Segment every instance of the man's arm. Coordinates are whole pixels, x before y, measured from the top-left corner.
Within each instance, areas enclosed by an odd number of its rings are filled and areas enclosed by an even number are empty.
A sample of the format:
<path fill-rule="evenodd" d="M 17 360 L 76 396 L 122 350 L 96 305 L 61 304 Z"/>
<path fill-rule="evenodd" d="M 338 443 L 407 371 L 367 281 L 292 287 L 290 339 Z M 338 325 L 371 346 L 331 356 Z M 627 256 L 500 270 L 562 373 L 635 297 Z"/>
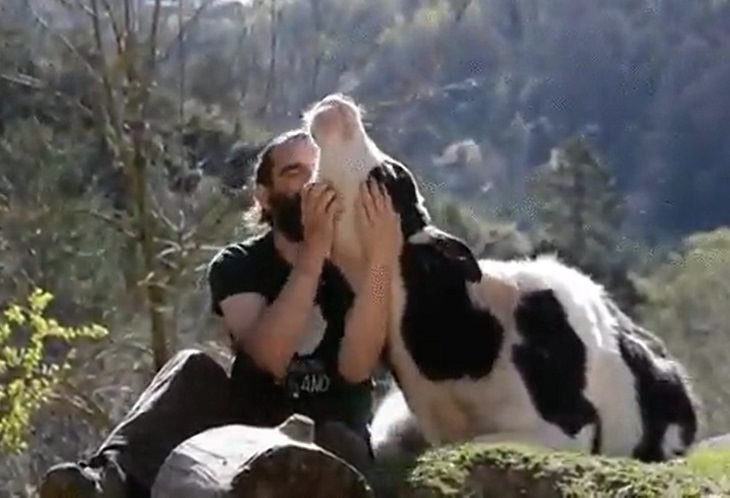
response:
<path fill-rule="evenodd" d="M 338 357 L 338 368 L 342 376 L 351 382 L 362 382 L 371 376 L 379 361 L 386 341 L 389 322 L 391 286 L 393 272 L 397 270 L 399 257 L 403 242 L 399 217 L 395 211 L 389 194 L 374 181 L 367 181 L 360 186 L 360 202 L 356 203 L 358 227 L 367 261 L 365 276 L 356 294 L 352 309 L 348 315 Z"/>
<path fill-rule="evenodd" d="M 288 279 L 280 293 L 267 308 L 256 307 L 251 298 L 241 302 L 244 297 L 232 301 L 233 296 L 221 302 L 221 309 L 236 340 L 260 367 L 270 372 L 278 379 L 284 378 L 288 365 L 297 349 L 300 339 L 308 330 L 324 262 L 331 251 L 334 221 L 341 208 L 334 191 L 328 185 L 321 183 L 311 183 L 302 189 L 302 221 L 304 238 Z"/>
<path fill-rule="evenodd" d="M 344 335 L 340 347 L 338 359 L 338 368 L 342 376 L 347 380 L 354 383 L 358 383 L 368 379 L 378 364 L 387 337 L 390 303 L 390 287 L 395 264 L 388 262 L 382 263 L 374 260 L 368 265 L 368 269 L 354 300 L 353 305 L 347 317 Z"/>
<path fill-rule="evenodd" d="M 295 263 L 288 279 L 277 298 L 267 308 L 261 295 L 248 293 L 233 295 L 222 301 L 220 305 L 226 325 L 232 333 L 237 344 L 249 354 L 257 365 L 271 373 L 279 380 L 285 376 L 287 367 L 298 346 L 301 336 L 306 333 L 311 316 L 324 258 L 303 250 Z"/>

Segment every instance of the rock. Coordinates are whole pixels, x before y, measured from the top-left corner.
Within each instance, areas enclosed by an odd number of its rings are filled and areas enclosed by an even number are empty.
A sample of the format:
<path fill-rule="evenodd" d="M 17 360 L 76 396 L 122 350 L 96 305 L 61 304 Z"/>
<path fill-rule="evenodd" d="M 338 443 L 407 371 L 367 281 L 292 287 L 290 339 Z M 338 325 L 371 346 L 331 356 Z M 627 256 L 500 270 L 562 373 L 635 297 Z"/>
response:
<path fill-rule="evenodd" d="M 176 447 L 165 460 L 152 487 L 151 498 L 181 498 L 246 497 L 287 498 L 295 496 L 325 498 L 373 498 L 374 494 L 362 474 L 343 460 L 314 443 L 314 425 L 312 419 L 299 415 L 293 415 L 275 429 L 232 424 L 207 430 L 188 439 Z"/>

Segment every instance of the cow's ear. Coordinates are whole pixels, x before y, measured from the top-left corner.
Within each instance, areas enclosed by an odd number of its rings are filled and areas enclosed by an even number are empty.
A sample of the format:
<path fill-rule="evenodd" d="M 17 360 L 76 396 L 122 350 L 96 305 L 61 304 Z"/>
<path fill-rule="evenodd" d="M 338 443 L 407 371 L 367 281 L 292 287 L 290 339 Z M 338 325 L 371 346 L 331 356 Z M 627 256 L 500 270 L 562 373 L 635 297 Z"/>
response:
<path fill-rule="evenodd" d="M 449 261 L 453 262 L 455 267 L 459 269 L 466 280 L 470 282 L 477 282 L 481 281 L 483 274 L 477 258 L 467 244 L 459 238 L 432 225 L 428 225 L 427 227 L 409 238 L 409 243 L 420 244 L 428 244 L 435 248 L 438 253 Z"/>
<path fill-rule="evenodd" d="M 370 171 L 368 178 L 372 178 L 386 189 L 392 200 L 395 209 L 400 216 L 401 220 L 402 233 L 406 239 L 425 228 L 430 222 L 430 217 L 423 198 L 420 192 L 415 178 L 407 167 L 394 159 L 387 159 Z"/>

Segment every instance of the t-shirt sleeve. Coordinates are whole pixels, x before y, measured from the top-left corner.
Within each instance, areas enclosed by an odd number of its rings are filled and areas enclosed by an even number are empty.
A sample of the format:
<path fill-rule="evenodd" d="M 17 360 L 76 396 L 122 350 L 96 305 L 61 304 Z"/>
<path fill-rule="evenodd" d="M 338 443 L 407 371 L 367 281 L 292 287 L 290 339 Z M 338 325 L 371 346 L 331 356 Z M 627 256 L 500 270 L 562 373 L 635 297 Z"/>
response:
<path fill-rule="evenodd" d="M 259 264 L 256 264 L 255 259 L 248 248 L 238 246 L 229 246 L 220 251 L 212 260 L 208 268 L 208 283 L 211 301 L 211 311 L 222 317 L 222 311 L 219 304 L 228 297 L 240 293 L 253 292 L 266 295 Z"/>

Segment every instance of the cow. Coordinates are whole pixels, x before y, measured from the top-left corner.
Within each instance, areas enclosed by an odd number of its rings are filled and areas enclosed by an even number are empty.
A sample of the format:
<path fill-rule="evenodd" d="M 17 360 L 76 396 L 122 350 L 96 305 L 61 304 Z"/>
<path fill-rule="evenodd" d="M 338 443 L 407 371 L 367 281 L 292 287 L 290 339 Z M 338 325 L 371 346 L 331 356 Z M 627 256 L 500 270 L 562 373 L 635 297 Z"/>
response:
<path fill-rule="evenodd" d="M 389 329 L 384 359 L 392 374 L 403 402 L 384 403 L 374 416 L 376 454 L 380 448 L 398 447 L 388 434 L 398 439 L 405 432 L 412 441 L 413 427 L 429 446 L 465 441 L 489 443 L 520 442 L 555 449 L 616 456 L 630 456 L 645 462 L 662 461 L 686 454 L 695 440 L 698 429 L 699 404 L 685 369 L 654 336 L 621 312 L 606 290 L 587 275 L 549 255 L 513 261 L 478 259 L 464 241 L 434 225 L 414 176 L 405 164 L 382 151 L 364 128 L 361 106 L 348 96 L 337 93 L 326 96 L 303 113 L 303 124 L 320 148 L 317 178 L 331 183 L 341 195 L 345 210 L 337 226 L 332 260 L 349 282 L 356 283 L 364 266 L 354 224 L 354 204 L 360 183 L 372 177 L 388 190 L 401 221 L 404 244 L 392 284 Z M 389 427 L 389 418 L 397 428 Z"/>

